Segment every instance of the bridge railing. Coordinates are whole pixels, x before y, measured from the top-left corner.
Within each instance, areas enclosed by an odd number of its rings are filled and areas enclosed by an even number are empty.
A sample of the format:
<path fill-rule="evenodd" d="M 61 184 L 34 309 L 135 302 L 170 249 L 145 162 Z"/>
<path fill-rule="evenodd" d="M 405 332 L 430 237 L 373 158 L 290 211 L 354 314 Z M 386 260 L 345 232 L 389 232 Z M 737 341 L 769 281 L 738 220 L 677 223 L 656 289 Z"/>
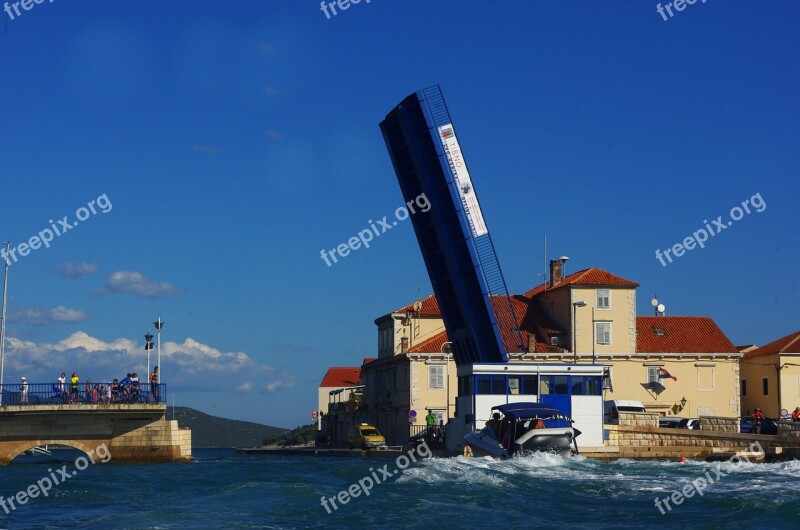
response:
<path fill-rule="evenodd" d="M 166 403 L 166 384 L 153 385 L 148 382 L 140 382 L 138 388 L 131 386 L 124 388 L 120 385 L 116 390 L 112 387 L 112 383 L 104 382 L 91 382 L 88 388 L 85 382 L 80 383 L 75 389 L 67 382 L 62 388 L 56 383 L 27 383 L 27 389 L 20 383 L 0 385 L 0 391 L 2 395 L 2 405 L 30 405 L 75 404 L 129 404 Z"/>

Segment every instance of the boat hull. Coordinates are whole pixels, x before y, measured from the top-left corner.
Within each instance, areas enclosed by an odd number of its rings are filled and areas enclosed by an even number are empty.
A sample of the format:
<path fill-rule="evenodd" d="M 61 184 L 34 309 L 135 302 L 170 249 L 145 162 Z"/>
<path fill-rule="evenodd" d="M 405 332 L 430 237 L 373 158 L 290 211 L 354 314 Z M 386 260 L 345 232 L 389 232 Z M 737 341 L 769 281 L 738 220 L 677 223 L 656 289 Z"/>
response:
<path fill-rule="evenodd" d="M 503 447 L 497 440 L 491 432 L 485 429 L 468 434 L 463 438 L 475 455 L 488 456 L 495 458 L 507 458 L 511 456 L 537 452 L 555 453 L 565 458 L 571 457 L 574 434 L 573 428 L 545 428 L 527 432 L 515 441 L 510 451 Z"/>

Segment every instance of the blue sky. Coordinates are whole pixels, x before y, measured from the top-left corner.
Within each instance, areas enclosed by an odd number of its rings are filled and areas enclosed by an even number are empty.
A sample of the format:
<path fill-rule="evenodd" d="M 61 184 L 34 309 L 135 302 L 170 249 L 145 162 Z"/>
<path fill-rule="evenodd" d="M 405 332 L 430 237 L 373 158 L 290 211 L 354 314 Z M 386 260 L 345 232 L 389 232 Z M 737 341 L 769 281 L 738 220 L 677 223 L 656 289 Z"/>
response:
<path fill-rule="evenodd" d="M 439 82 L 443 90 L 511 292 L 524 292 L 541 281 L 543 236 L 548 235 L 548 258 L 569 255 L 568 273 L 593 265 L 638 282 L 639 314 L 650 314 L 649 298 L 656 292 L 670 315 L 711 315 L 734 343 L 765 343 L 797 330 L 798 200 L 800 43 L 797 2 L 711 1 L 690 5 L 665 22 L 651 1 L 469 3 L 371 0 L 327 18 L 316 1 L 150 2 L 53 1 L 11 17 L 0 11 L 0 93 L 2 97 L 0 238 L 19 245 L 94 200 L 96 213 L 79 212 L 86 220 L 11 265 L 6 380 L 51 381 L 63 370 L 100 380 L 144 370 L 143 337 L 159 314 L 164 320 L 162 371 L 176 403 L 220 415 L 289 427 L 308 422 L 326 367 L 356 365 L 378 347 L 374 319 L 432 292 L 410 222 L 405 222 L 328 268 L 319 256 L 402 205 L 402 197 L 378 127 L 383 116 L 408 93 Z M 766 205 L 664 267 L 655 257 L 655 249 L 667 249 L 758 193 Z"/>

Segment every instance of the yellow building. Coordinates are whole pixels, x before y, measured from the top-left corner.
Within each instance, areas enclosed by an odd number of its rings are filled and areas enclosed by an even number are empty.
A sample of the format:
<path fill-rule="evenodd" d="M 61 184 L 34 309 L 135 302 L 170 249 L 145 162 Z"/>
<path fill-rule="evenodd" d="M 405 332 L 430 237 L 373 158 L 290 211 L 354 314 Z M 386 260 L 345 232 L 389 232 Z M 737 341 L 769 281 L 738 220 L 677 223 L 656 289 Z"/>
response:
<path fill-rule="evenodd" d="M 743 415 L 749 415 L 755 407 L 760 407 L 767 417 L 777 418 L 784 409 L 788 414 L 800 405 L 800 330 L 759 348 L 745 352 L 741 362 L 741 380 L 740 384 Z"/>
<path fill-rule="evenodd" d="M 740 414 L 739 383 L 739 351 L 709 317 L 636 317 L 636 283 L 596 268 L 590 268 L 562 278 L 560 260 L 552 260 L 549 281 L 522 295 L 513 296 L 511 305 L 498 298 L 492 300 L 499 328 L 511 362 L 598 363 L 607 366 L 604 399 L 628 399 L 641 401 L 649 410 L 688 417 L 711 415 L 732 417 Z M 425 416 L 431 411 L 439 425 L 454 417 L 457 391 L 456 366 L 448 350 L 447 336 L 435 297 L 428 297 L 377 319 L 379 359 L 362 367 L 365 413 L 393 445 L 401 443 L 425 428 Z"/>
<path fill-rule="evenodd" d="M 364 395 L 363 408 L 370 422 L 376 426 L 390 445 L 400 445 L 426 427 L 425 419 L 429 412 L 434 415 L 437 426 L 445 423 L 454 409 L 457 380 L 454 360 L 448 350 L 442 321 L 436 300 L 432 295 L 424 299 L 374 320 L 378 330 L 378 359 L 363 366 Z"/>
<path fill-rule="evenodd" d="M 738 350 L 710 318 L 698 317 L 636 316 L 636 283 L 596 268 L 590 268 L 562 278 L 559 260 L 552 260 L 550 272 L 551 280 L 526 293 L 526 297 L 552 317 L 560 331 L 553 331 L 549 337 L 550 343 L 566 345 L 560 352 L 543 354 L 541 360 L 563 362 L 600 363 L 608 367 L 604 393 L 604 399 L 627 399 L 640 401 L 651 411 L 688 417 L 703 415 L 734 417 L 740 414 L 738 362 L 741 356 Z"/>

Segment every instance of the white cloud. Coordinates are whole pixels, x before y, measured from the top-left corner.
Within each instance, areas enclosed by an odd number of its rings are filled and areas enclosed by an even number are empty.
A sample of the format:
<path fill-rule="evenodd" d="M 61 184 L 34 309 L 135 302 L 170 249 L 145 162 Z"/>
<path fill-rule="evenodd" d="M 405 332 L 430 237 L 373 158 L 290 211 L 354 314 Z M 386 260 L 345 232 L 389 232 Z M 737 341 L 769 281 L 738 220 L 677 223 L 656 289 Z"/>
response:
<path fill-rule="evenodd" d="M 107 279 L 105 287 L 97 291 L 98 294 L 119 293 L 125 293 L 132 294 L 149 298 L 156 298 L 174 295 L 178 293 L 177 289 L 171 284 L 166 282 L 158 283 L 142 275 L 141 273 L 133 271 L 116 271 Z"/>
<path fill-rule="evenodd" d="M 8 315 L 9 320 L 17 323 L 31 325 L 45 325 L 53 323 L 71 323 L 83 321 L 88 317 L 85 311 L 68 308 L 64 306 L 58 306 L 54 308 L 46 308 L 34 307 L 21 309 Z"/>
<path fill-rule="evenodd" d="M 264 390 L 267 393 L 274 393 L 283 388 L 288 388 L 294 386 L 294 378 L 286 380 L 277 380 L 269 382 L 265 385 Z"/>
<path fill-rule="evenodd" d="M 92 274 L 97 271 L 97 264 L 84 262 L 75 263 L 69 262 L 65 262 L 56 272 L 61 276 L 71 278 L 78 278 Z"/>
<path fill-rule="evenodd" d="M 146 356 L 143 344 L 127 338 L 120 338 L 107 342 L 79 331 L 55 343 L 36 343 L 8 337 L 6 352 L 6 375 L 13 378 L 25 375 L 31 383 L 44 383 L 53 381 L 62 372 L 78 372 L 82 381 L 90 378 L 99 383 L 122 377 L 127 373 L 135 371 L 146 381 Z M 168 341 L 162 343 L 161 352 L 162 372 L 168 391 L 251 393 L 256 388 L 271 393 L 294 385 L 294 376 L 257 361 L 244 352 L 225 352 L 187 337 L 182 343 Z M 157 351 L 152 350 L 150 361 L 151 370 L 157 363 Z"/>

